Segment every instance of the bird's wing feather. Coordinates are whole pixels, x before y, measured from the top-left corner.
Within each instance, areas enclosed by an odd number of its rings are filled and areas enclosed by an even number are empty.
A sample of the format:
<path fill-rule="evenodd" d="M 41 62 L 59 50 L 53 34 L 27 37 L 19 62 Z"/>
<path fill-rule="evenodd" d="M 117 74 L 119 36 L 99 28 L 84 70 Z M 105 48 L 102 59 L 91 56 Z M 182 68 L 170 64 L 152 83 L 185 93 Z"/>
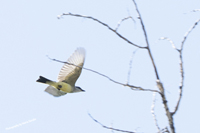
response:
<path fill-rule="evenodd" d="M 82 70 L 82 68 L 81 67 L 83 67 L 85 58 L 85 53 L 86 53 L 84 48 L 77 48 L 76 50 L 70 57 L 67 61 L 69 63 L 76 65 L 76 66 L 75 66 L 68 64 L 64 64 L 60 71 L 58 78 L 59 83 L 60 82 L 62 81 L 67 83 L 73 86 L 75 85 L 75 83 L 80 75 Z M 75 67 L 78 66 L 80 66 L 80 67 Z"/>
<path fill-rule="evenodd" d="M 49 86 L 44 90 L 47 92 L 52 95 L 56 97 L 61 96 L 67 94 L 67 93 L 61 91 L 51 86 Z"/>

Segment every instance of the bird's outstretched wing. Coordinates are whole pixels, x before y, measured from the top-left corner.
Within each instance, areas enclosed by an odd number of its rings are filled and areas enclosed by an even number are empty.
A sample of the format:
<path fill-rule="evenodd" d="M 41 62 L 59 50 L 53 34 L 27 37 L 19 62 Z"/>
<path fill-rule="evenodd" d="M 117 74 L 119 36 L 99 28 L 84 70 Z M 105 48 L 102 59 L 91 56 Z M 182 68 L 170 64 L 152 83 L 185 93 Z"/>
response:
<path fill-rule="evenodd" d="M 64 67 L 62 67 L 58 76 L 58 81 L 60 82 L 62 81 L 67 83 L 71 85 L 72 86 L 76 85 L 75 84 L 75 83 L 80 75 L 82 70 L 82 68 L 80 68 L 84 65 L 85 57 L 85 53 L 86 53 L 84 48 L 77 48 L 76 50 L 70 57 L 67 61 L 69 63 L 74 64 L 74 65 L 66 64 L 62 66 Z M 81 66 L 79 67 L 75 67 L 77 66 Z M 75 64 L 76 66 L 74 66 Z"/>

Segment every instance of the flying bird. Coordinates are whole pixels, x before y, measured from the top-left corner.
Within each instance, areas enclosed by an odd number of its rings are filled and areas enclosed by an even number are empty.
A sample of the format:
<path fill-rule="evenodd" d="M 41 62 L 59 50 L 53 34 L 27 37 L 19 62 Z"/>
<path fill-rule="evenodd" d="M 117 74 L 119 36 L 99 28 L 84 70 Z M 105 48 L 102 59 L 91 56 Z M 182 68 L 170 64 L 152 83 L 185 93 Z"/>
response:
<path fill-rule="evenodd" d="M 77 48 L 73 54 L 69 57 L 67 61 L 68 63 L 64 64 L 59 73 L 58 77 L 58 81 L 56 82 L 48 79 L 42 76 L 40 76 L 38 80 L 36 82 L 44 83 L 50 85 L 44 90 L 47 92 L 52 95 L 56 97 L 64 95 L 68 93 L 83 92 L 84 92 L 84 90 L 77 86 L 75 86 L 75 84 L 81 73 L 83 65 L 84 65 L 85 57 L 85 53 L 86 53 L 84 48 Z M 75 65 L 72 65 L 73 64 Z"/>

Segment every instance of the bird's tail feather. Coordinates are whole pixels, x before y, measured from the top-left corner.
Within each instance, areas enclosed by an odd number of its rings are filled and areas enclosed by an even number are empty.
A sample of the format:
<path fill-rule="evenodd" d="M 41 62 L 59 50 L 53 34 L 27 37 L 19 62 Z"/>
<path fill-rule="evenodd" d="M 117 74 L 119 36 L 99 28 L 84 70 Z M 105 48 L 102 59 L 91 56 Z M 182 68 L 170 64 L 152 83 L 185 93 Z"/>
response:
<path fill-rule="evenodd" d="M 38 82 L 43 83 L 52 82 L 52 81 L 42 76 L 40 76 L 38 80 L 35 82 Z"/>

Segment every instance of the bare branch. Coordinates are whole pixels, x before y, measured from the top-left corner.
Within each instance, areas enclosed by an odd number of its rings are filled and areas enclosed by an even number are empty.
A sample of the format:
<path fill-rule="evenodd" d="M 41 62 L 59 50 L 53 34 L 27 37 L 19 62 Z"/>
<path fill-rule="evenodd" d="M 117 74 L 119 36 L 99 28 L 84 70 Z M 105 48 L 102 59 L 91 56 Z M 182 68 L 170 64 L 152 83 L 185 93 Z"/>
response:
<path fill-rule="evenodd" d="M 140 21 L 144 34 L 146 43 L 147 45 L 147 49 L 152 62 L 156 76 L 157 80 L 159 80 L 159 77 L 156 66 L 154 62 L 154 60 L 151 53 L 150 49 L 147 35 L 143 21 L 140 13 L 136 3 L 135 0 L 133 0 L 133 2 L 135 6 L 136 10 L 138 14 L 138 17 Z"/>
<path fill-rule="evenodd" d="M 106 126 L 101 123 L 92 117 L 90 113 L 87 114 L 91 117 L 91 119 L 100 125 L 104 128 L 109 129 L 116 131 L 130 133 L 135 133 L 137 132 L 128 131 L 114 128 Z"/>
<path fill-rule="evenodd" d="M 176 47 L 174 43 L 170 38 L 164 37 L 160 37 L 159 40 L 165 40 L 169 41 L 172 45 L 172 46 L 175 50 L 179 51 Z"/>
<path fill-rule="evenodd" d="M 199 18 L 194 24 L 185 34 L 183 40 L 181 44 L 181 50 L 180 48 L 181 52 L 183 50 L 183 46 L 188 36 L 191 32 L 196 26 L 199 22 L 200 20 Z"/>
<path fill-rule="evenodd" d="M 155 123 L 156 126 L 158 130 L 158 133 L 161 133 L 160 126 L 159 128 L 158 124 L 154 110 L 155 108 L 155 98 L 156 100 L 155 96 L 156 98 L 156 93 L 153 93 L 153 100 L 151 108 L 151 112 L 153 116 Z"/>
<path fill-rule="evenodd" d="M 147 49 L 147 47 L 143 47 L 136 44 L 132 42 L 123 36 L 115 30 L 112 28 L 107 24 L 93 17 L 89 16 L 82 15 L 78 14 L 67 13 L 63 13 L 63 14 L 58 16 L 58 18 L 61 18 L 63 16 L 68 16 L 66 15 L 72 16 L 84 18 L 90 19 L 97 22 L 106 27 L 117 35 L 122 39 L 129 43 L 130 44 L 139 48 L 143 49 Z"/>
<path fill-rule="evenodd" d="M 135 20 L 130 16 L 127 17 L 122 19 L 118 22 L 116 29 L 115 27 L 115 31 L 117 31 L 123 21 L 130 19 L 132 19 L 135 23 Z"/>
<path fill-rule="evenodd" d="M 164 88 L 162 83 L 158 80 L 157 81 L 157 86 L 159 89 L 161 93 L 161 96 L 163 104 L 165 109 L 166 115 L 168 119 L 169 124 L 171 131 L 171 133 L 175 133 L 175 130 L 173 120 L 172 114 L 170 113 L 169 108 L 167 104 L 167 102 L 164 92 Z"/>
<path fill-rule="evenodd" d="M 126 87 L 129 87 L 133 90 L 146 91 L 155 92 L 160 94 L 161 95 L 162 95 L 161 92 L 160 92 L 156 90 L 148 89 L 144 89 L 140 87 L 136 88 L 131 87 L 131 85 L 130 85 Z"/>
<path fill-rule="evenodd" d="M 179 96 L 178 101 L 173 112 L 171 113 L 172 117 L 177 111 L 180 104 L 180 103 L 182 96 L 182 91 L 184 79 L 184 74 L 183 63 L 182 54 L 182 50 L 178 52 L 181 54 L 179 55 L 180 61 L 180 67 L 181 79 L 179 89 Z"/>
<path fill-rule="evenodd" d="M 81 66 L 78 66 L 74 64 L 67 62 L 62 61 L 55 59 L 53 59 L 47 56 L 49 59 L 57 62 L 64 63 L 70 65 L 71 65 L 82 68 L 83 69 L 87 70 L 102 76 L 117 84 L 127 87 L 129 87 L 133 90 L 148 91 L 152 92 L 156 92 L 160 94 L 160 92 L 156 90 L 147 89 L 143 89 L 142 87 L 132 85 L 125 83 L 127 84 L 121 83 L 119 82 L 114 80 L 107 76 L 103 74 L 98 72 L 91 69 L 86 68 Z"/>
<path fill-rule="evenodd" d="M 183 62 L 182 53 L 184 44 L 187 38 L 192 31 L 194 28 L 195 30 L 196 25 L 200 22 L 200 19 L 198 19 L 194 24 L 185 34 L 182 42 L 181 43 L 181 47 L 179 51 L 180 64 L 180 68 L 181 78 L 179 89 L 179 96 L 178 100 L 177 105 L 176 104 L 174 111 L 170 114 L 174 115 L 177 111 L 179 107 L 180 102 L 182 97 L 182 90 L 183 92 L 182 88 L 183 90 L 184 77 L 184 73 Z"/>
<path fill-rule="evenodd" d="M 160 91 L 160 95 L 161 95 L 165 110 L 166 114 L 168 118 L 168 120 L 170 127 L 172 133 L 175 133 L 174 123 L 173 122 L 173 118 L 169 110 L 166 98 L 164 92 L 164 88 L 161 82 L 160 81 L 158 73 L 154 60 L 152 56 L 152 54 L 150 50 L 148 39 L 144 24 L 140 13 L 136 3 L 135 0 L 132 0 L 135 6 L 136 10 L 138 14 L 138 17 L 140 21 L 144 34 L 147 46 L 147 49 L 153 65 L 157 80 L 157 85 Z"/>

